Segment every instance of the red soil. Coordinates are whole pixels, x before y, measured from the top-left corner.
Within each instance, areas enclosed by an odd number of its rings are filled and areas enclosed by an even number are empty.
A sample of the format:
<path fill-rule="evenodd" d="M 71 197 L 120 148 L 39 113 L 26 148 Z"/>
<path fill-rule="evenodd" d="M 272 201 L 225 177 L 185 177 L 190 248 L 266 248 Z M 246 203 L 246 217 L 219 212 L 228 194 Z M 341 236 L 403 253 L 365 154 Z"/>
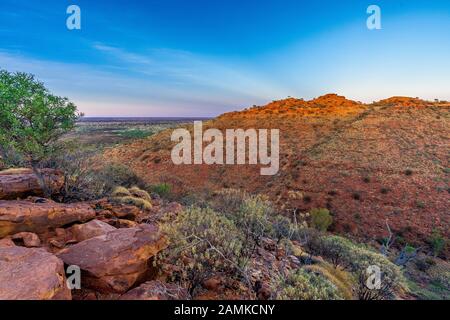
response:
<path fill-rule="evenodd" d="M 414 98 L 395 97 L 368 105 L 346 99 L 336 95 L 326 95 L 310 101 L 292 98 L 273 102 L 263 107 L 255 107 L 239 112 L 228 113 L 204 124 L 204 128 L 273 128 L 280 129 L 280 172 L 274 176 L 260 176 L 258 167 L 246 165 L 233 166 L 219 165 L 173 165 L 169 154 L 174 143 L 170 141 L 171 129 L 149 138 L 108 150 L 105 155 L 106 159 L 128 164 L 150 183 L 168 182 L 173 185 L 173 191 L 180 196 L 198 193 L 206 193 L 226 187 L 244 189 L 250 192 L 267 194 L 283 211 L 288 212 L 297 209 L 301 212 L 317 207 L 328 207 L 334 215 L 334 232 L 368 241 L 387 236 L 386 219 L 396 235 L 413 244 L 425 242 L 435 228 L 448 238 L 450 229 L 449 146 L 450 131 L 449 120 L 449 104 L 428 102 Z M 295 199 L 289 196 L 290 190 L 303 193 L 303 199 Z"/>

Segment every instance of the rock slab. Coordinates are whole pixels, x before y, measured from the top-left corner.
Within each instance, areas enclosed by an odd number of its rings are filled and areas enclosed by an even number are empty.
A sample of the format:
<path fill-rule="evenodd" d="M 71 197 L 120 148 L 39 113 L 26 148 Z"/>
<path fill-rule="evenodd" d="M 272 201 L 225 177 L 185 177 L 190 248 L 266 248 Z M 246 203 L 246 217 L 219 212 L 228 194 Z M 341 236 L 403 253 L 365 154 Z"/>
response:
<path fill-rule="evenodd" d="M 66 281 L 63 262 L 58 258 L 52 254 L 45 251 L 44 249 L 28 248 L 10 245 L 0 246 L 0 300 L 71 300 L 71 290 L 66 286 Z"/>
<path fill-rule="evenodd" d="M 30 201 L 23 200 L 11 201 L 6 201 L 0 200 L 0 238 L 22 232 L 31 232 L 39 234 L 52 229 L 68 225 L 77 222 L 85 222 L 94 219 L 96 215 L 95 210 L 88 204 L 81 203 L 77 204 L 61 204 L 47 200 L 41 203 L 34 203 Z"/>
<path fill-rule="evenodd" d="M 61 251 L 58 255 L 67 265 L 78 265 L 82 271 L 82 287 L 96 290 L 100 292 L 124 293 L 134 286 L 145 280 L 148 275 L 152 272 L 151 259 L 166 246 L 166 240 L 162 235 L 156 225 L 142 224 L 137 227 L 124 229 L 118 229 L 103 235 L 86 240 Z"/>

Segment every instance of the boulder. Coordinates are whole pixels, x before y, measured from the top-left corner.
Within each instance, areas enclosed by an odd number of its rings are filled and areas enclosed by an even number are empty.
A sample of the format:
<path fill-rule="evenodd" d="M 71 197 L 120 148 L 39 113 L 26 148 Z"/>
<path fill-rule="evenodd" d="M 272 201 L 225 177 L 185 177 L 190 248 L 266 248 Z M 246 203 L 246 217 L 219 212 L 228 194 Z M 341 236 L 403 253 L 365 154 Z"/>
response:
<path fill-rule="evenodd" d="M 64 270 L 64 265 L 62 261 L 52 254 L 47 252 L 44 249 L 28 248 L 7 245 L 9 246 L 0 246 L 0 300 L 71 300 L 71 292 L 67 285 Z"/>
<path fill-rule="evenodd" d="M 89 239 L 62 250 L 58 255 L 67 265 L 77 265 L 81 268 L 83 275 L 83 287 L 106 293 L 110 292 L 115 293 L 124 293 L 132 287 L 143 281 L 155 271 L 152 267 L 151 263 L 151 259 L 166 246 L 166 240 L 162 235 L 156 225 L 143 224 L 134 228 L 118 229 L 103 235 Z"/>
<path fill-rule="evenodd" d="M 76 241 L 80 242 L 85 240 L 99 236 L 109 232 L 117 229 L 112 226 L 99 220 L 92 220 L 86 223 L 72 226 L 70 229 Z"/>
<path fill-rule="evenodd" d="M 2 247 L 15 246 L 14 242 L 9 238 L 2 238 L 4 239 L 0 239 L 0 247 Z"/>
<path fill-rule="evenodd" d="M 125 294 L 120 297 L 119 300 L 186 300 L 191 299 L 187 290 L 177 285 L 173 284 L 164 283 L 159 281 L 149 281 L 144 283 L 138 287 L 131 290 Z"/>
<path fill-rule="evenodd" d="M 95 211 L 87 204 L 80 203 L 78 204 L 61 204 L 51 201 L 47 201 L 36 203 L 29 201 L 22 200 L 14 201 L 6 201 L 0 200 L 0 238 L 20 232 L 31 232 L 39 234 L 55 228 L 78 222 L 85 222 L 95 218 Z"/>
<path fill-rule="evenodd" d="M 39 196 L 43 196 L 43 191 L 39 184 L 38 179 L 31 169 L 9 169 L 11 170 L 0 171 L 0 199 L 5 200 L 13 200 L 19 198 L 23 198 L 34 195 Z M 59 193 L 64 183 L 64 177 L 62 172 L 51 169 L 42 169 L 44 179 L 52 192 L 55 193 Z"/>
<path fill-rule="evenodd" d="M 40 238 L 36 234 L 28 232 L 19 232 L 21 233 L 14 234 L 11 238 L 16 245 L 18 243 L 26 247 L 40 247 L 41 243 Z"/>
<path fill-rule="evenodd" d="M 137 216 L 141 213 L 141 210 L 135 206 L 129 205 L 114 204 L 111 211 L 112 211 L 114 215 L 118 218 L 130 220 L 135 220 Z"/>

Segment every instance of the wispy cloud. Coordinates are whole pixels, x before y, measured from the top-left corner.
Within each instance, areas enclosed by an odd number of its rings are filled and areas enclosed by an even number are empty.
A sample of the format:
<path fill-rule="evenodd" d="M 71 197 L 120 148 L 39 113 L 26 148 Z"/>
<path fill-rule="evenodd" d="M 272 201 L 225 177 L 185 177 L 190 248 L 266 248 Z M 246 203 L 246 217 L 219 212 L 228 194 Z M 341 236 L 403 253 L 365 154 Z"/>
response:
<path fill-rule="evenodd" d="M 231 67 L 221 65 L 186 52 L 164 49 L 149 50 L 147 55 L 133 53 L 117 48 L 96 43 L 92 46 L 100 52 L 110 56 L 108 64 L 96 65 L 63 63 L 37 59 L 7 51 L 0 51 L 0 67 L 13 71 L 23 71 L 33 73 L 57 94 L 67 96 L 76 102 L 81 110 L 88 115 L 103 115 L 160 116 L 170 115 L 177 116 L 213 116 L 223 112 L 247 106 L 254 103 L 265 102 L 274 96 L 271 84 L 264 84 L 255 76 L 251 78 L 245 74 L 244 70 L 237 66 L 235 70 Z"/>

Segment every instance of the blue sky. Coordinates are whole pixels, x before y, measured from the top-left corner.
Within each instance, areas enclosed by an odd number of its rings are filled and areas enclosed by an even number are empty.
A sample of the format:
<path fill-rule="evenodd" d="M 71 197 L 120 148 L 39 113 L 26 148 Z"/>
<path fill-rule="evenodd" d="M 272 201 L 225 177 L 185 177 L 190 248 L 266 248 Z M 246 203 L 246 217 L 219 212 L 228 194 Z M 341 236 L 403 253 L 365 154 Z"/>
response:
<path fill-rule="evenodd" d="M 235 110 L 289 96 L 312 98 L 326 93 L 335 92 L 356 100 L 371 101 L 395 95 L 405 95 L 430 99 L 450 99 L 450 2 L 446 0 L 388 0 L 384 1 L 346 0 L 337 1 L 263 0 L 150 0 L 146 1 L 60 0 L 33 1 L 27 0 L 0 0 L 0 68 L 35 73 L 55 94 L 70 97 L 87 116 L 214 116 L 230 110 Z M 67 30 L 66 25 L 66 8 L 74 3 L 81 8 L 82 30 Z M 382 30 L 367 30 L 367 7 L 372 4 L 380 5 L 382 16 Z"/>

